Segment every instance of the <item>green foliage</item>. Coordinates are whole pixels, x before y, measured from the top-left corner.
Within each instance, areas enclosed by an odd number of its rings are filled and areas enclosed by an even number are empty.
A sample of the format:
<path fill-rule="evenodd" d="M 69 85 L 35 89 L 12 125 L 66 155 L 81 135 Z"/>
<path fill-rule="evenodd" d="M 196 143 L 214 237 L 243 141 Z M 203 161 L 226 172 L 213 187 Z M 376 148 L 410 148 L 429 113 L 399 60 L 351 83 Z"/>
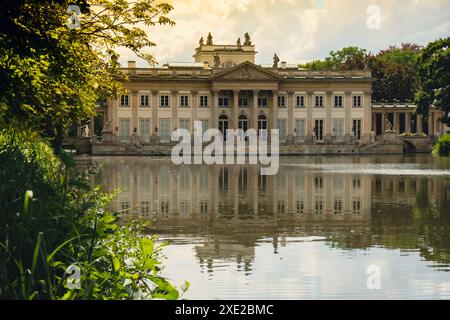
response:
<path fill-rule="evenodd" d="M 166 15 L 173 9 L 170 5 L 164 2 L 140 0 L 135 1 L 111 0 L 80 0 L 76 1 L 54 0 L 33 1 L 29 0 L 3 0 L 0 5 L 0 125 L 19 129 L 32 128 L 49 137 L 58 137 L 54 144 L 57 151 L 64 130 L 73 124 L 95 114 L 98 101 L 110 97 L 116 97 L 121 89 L 120 81 L 123 77 L 119 70 L 117 47 L 128 48 L 151 63 L 155 62 L 152 56 L 141 52 L 144 48 L 155 45 L 148 38 L 142 25 L 174 24 Z M 77 29 L 68 29 L 67 22 L 70 15 L 67 11 L 69 4 L 78 4 L 81 9 L 81 27 Z"/>
<path fill-rule="evenodd" d="M 156 238 L 141 235 L 143 226 L 135 221 L 125 225 L 117 225 L 116 216 L 105 209 L 113 196 L 101 193 L 98 188 L 91 188 L 86 175 L 77 173 L 69 156 L 64 156 L 62 161 L 55 157 L 48 144 L 30 131 L 19 134 L 3 130 L 0 135 L 0 228 L 0 299 L 130 299 L 149 298 L 178 299 L 180 294 L 176 288 L 160 275 L 162 254 Z M 66 269 L 74 264 L 81 270 L 81 289 L 68 289 Z M 185 284 L 181 290 L 188 289 Z"/>
<path fill-rule="evenodd" d="M 450 37 L 429 43 L 422 51 L 418 59 L 418 76 L 420 85 L 420 89 L 417 93 L 415 99 L 417 106 L 417 112 L 427 117 L 429 108 L 432 105 L 441 109 L 444 113 L 442 122 L 450 126 L 450 116 L 449 118 L 450 107 Z"/>
<path fill-rule="evenodd" d="M 450 134 L 446 134 L 442 136 L 441 136 L 436 143 L 433 149 L 433 153 L 440 156 L 450 156 Z"/>

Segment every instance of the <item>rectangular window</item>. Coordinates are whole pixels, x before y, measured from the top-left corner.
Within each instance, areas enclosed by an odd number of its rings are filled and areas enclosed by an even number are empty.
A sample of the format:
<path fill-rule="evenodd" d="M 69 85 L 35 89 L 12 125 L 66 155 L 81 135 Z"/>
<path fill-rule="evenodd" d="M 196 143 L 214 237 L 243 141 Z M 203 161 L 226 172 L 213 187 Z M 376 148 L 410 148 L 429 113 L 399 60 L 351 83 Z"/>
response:
<path fill-rule="evenodd" d="M 278 96 L 277 99 L 278 103 L 278 107 L 282 108 L 286 107 L 286 97 L 284 96 Z"/>
<path fill-rule="evenodd" d="M 279 130 L 279 137 L 280 141 L 282 141 L 286 139 L 286 119 L 278 119 L 277 126 Z"/>
<path fill-rule="evenodd" d="M 228 107 L 229 105 L 229 98 L 227 97 L 219 97 L 218 102 L 219 103 L 219 107 Z"/>
<path fill-rule="evenodd" d="M 170 140 L 171 132 L 170 128 L 171 124 L 171 119 L 160 119 L 159 122 L 160 126 L 159 130 L 160 134 L 160 141 L 165 142 L 169 142 Z"/>
<path fill-rule="evenodd" d="M 334 96 L 334 107 L 337 108 L 343 107 L 343 97 L 341 96 Z"/>
<path fill-rule="evenodd" d="M 161 95 L 160 98 L 160 106 L 163 107 L 169 107 L 169 96 L 167 95 Z"/>
<path fill-rule="evenodd" d="M 206 95 L 201 95 L 200 98 L 200 107 L 209 107 L 209 97 Z"/>
<path fill-rule="evenodd" d="M 239 107 L 248 107 L 248 98 L 239 98 Z"/>
<path fill-rule="evenodd" d="M 129 96 L 127 95 L 121 95 L 120 104 L 122 106 L 129 106 Z"/>
<path fill-rule="evenodd" d="M 295 132 L 297 138 L 301 140 L 304 139 L 305 135 L 305 119 L 296 119 L 296 123 Z"/>
<path fill-rule="evenodd" d="M 150 123 L 150 119 L 142 118 L 140 118 L 139 121 L 139 130 L 141 137 L 146 137 L 150 136 L 150 130 L 151 126 Z"/>
<path fill-rule="evenodd" d="M 354 119 L 353 122 L 352 132 L 353 136 L 356 140 L 361 140 L 361 134 L 362 124 L 362 120 L 360 119 Z"/>
<path fill-rule="evenodd" d="M 140 106 L 143 107 L 148 107 L 149 105 L 149 95 L 141 95 L 140 98 Z"/>
<path fill-rule="evenodd" d="M 181 119 L 179 120 L 180 124 L 179 127 L 180 129 L 184 129 L 189 131 L 190 129 L 190 119 Z"/>
<path fill-rule="evenodd" d="M 189 107 L 189 96 L 185 95 L 181 95 L 180 98 L 180 107 Z"/>
<path fill-rule="evenodd" d="M 119 118 L 119 136 L 121 141 L 128 141 L 130 138 L 130 119 L 128 118 Z"/>
<path fill-rule="evenodd" d="M 362 96 L 358 95 L 357 96 L 353 96 L 353 107 L 362 107 Z"/>
<path fill-rule="evenodd" d="M 344 119 L 333 119 L 333 134 L 336 138 L 337 142 L 338 141 L 342 140 L 343 136 L 344 126 Z"/>
<path fill-rule="evenodd" d="M 320 108 L 324 107 L 324 101 L 323 96 L 315 96 L 315 107 Z"/>
<path fill-rule="evenodd" d="M 258 107 L 267 107 L 267 98 L 263 97 L 259 98 L 258 99 Z"/>
<path fill-rule="evenodd" d="M 342 204 L 342 199 L 340 198 L 335 198 L 334 203 L 334 214 L 342 214 L 343 205 Z"/>
<path fill-rule="evenodd" d="M 202 126 L 202 133 L 203 133 L 207 130 L 209 129 L 209 119 L 200 119 Z"/>
<path fill-rule="evenodd" d="M 296 96 L 296 106 L 297 108 L 301 108 L 305 107 L 305 96 Z"/>
<path fill-rule="evenodd" d="M 143 201 L 140 203 L 141 215 L 143 217 L 148 217 L 150 214 L 150 202 L 148 201 Z"/>

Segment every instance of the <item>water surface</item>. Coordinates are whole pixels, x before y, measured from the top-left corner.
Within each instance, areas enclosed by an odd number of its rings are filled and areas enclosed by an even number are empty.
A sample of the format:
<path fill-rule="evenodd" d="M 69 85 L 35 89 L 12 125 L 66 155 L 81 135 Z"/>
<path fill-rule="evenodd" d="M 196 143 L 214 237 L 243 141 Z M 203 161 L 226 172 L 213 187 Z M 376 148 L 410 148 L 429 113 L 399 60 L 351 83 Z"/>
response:
<path fill-rule="evenodd" d="M 282 157 L 279 174 L 275 176 L 259 176 L 259 167 L 248 165 L 211 166 L 201 165 L 173 165 L 169 158 L 135 157 L 81 158 L 78 162 L 81 169 L 94 161 L 103 165 L 94 182 L 110 191 L 119 187 L 123 190 L 111 206 L 125 219 L 140 217 L 154 221 L 148 232 L 157 233 L 172 244 L 164 250 L 167 259 L 163 274 L 177 284 L 189 279 L 191 287 L 184 297 L 188 299 L 312 299 L 385 298 L 389 299 L 450 298 L 450 159 L 422 156 L 324 157 Z M 374 265 L 380 268 L 381 289 L 369 290 L 367 286 L 367 268 Z"/>

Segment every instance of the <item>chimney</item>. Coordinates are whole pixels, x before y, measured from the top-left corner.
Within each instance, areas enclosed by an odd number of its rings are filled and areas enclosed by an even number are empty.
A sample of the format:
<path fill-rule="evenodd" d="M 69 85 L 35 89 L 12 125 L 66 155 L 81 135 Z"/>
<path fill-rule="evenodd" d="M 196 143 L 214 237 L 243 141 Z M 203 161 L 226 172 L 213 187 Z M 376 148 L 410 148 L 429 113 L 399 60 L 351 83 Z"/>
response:
<path fill-rule="evenodd" d="M 128 68 L 136 68 L 136 62 L 134 61 L 128 61 Z"/>
<path fill-rule="evenodd" d="M 286 69 L 287 65 L 285 61 L 282 61 L 281 64 L 281 69 Z"/>

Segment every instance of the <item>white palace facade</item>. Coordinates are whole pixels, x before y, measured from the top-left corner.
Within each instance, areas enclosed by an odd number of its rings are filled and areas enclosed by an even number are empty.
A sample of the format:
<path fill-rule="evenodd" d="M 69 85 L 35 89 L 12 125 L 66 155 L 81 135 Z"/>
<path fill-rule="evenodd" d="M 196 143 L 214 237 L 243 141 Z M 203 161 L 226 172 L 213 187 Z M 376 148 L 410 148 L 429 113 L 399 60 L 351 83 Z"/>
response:
<path fill-rule="evenodd" d="M 126 91 L 118 100 L 108 100 L 105 107 L 99 110 L 103 117 L 101 144 L 107 145 L 131 145 L 150 146 L 170 144 L 170 133 L 179 127 L 193 131 L 194 121 L 201 121 L 203 129 L 217 128 L 224 132 L 228 129 L 279 129 L 281 145 L 369 145 L 383 139 L 387 125 L 398 134 L 427 131 L 432 135 L 443 130 L 437 110 L 433 110 L 425 126 L 420 116 L 413 119 L 414 109 L 412 105 L 372 105 L 372 86 L 373 80 L 370 70 L 332 71 L 317 71 L 307 70 L 280 61 L 276 54 L 272 65 L 255 65 L 255 48 L 247 34 L 243 44 L 239 39 L 236 45 L 216 45 L 209 34 L 206 42 L 201 39 L 193 57 L 196 61 L 188 63 L 170 63 L 156 68 L 137 68 L 135 62 L 129 60 L 127 68 L 121 69 L 129 78 L 124 84 Z M 90 136 L 94 135 L 94 121 L 91 121 Z"/>

